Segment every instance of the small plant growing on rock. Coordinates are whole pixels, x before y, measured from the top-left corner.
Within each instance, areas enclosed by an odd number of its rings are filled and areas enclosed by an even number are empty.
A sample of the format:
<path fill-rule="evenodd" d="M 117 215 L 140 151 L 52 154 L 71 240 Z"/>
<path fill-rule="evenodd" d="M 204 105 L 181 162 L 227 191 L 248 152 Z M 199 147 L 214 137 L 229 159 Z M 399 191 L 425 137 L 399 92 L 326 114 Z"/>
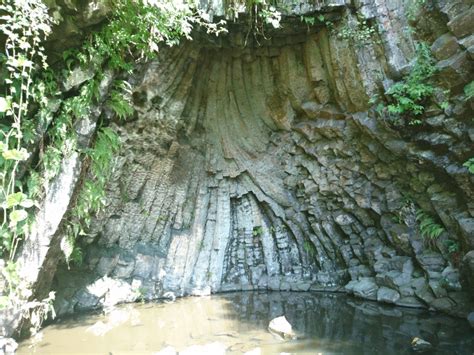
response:
<path fill-rule="evenodd" d="M 255 237 L 261 236 L 263 234 L 263 230 L 262 226 L 257 226 L 253 228 L 252 235 Z"/>
<path fill-rule="evenodd" d="M 465 99 L 467 101 L 473 98 L 474 98 L 474 81 L 472 81 L 464 87 Z"/>
<path fill-rule="evenodd" d="M 409 75 L 401 81 L 393 85 L 387 90 L 386 94 L 391 102 L 387 107 L 389 113 L 395 115 L 402 115 L 407 118 L 409 124 L 420 124 L 421 122 L 417 117 L 425 111 L 424 103 L 433 95 L 435 88 L 428 82 L 436 71 L 429 47 L 425 44 L 418 44 L 416 52 L 416 56 L 414 65 Z"/>
<path fill-rule="evenodd" d="M 456 265 L 458 265 L 460 261 L 460 246 L 458 242 L 454 240 L 450 239 L 449 239 L 445 241 L 445 243 L 448 254 L 452 262 Z"/>
<path fill-rule="evenodd" d="M 373 41 L 373 39 L 377 32 L 375 27 L 369 24 L 367 20 L 358 18 L 355 22 L 354 26 L 350 26 L 347 24 L 343 27 L 337 31 L 336 36 L 340 39 L 349 41 L 359 47 L 366 45 Z"/>
<path fill-rule="evenodd" d="M 474 174 L 474 157 L 471 158 L 464 163 L 463 166 L 466 167 L 471 174 Z"/>
<path fill-rule="evenodd" d="M 418 210 L 416 213 L 416 221 L 418 222 L 420 231 L 421 234 L 428 246 L 433 247 L 436 241 L 445 230 L 444 227 L 437 223 L 433 217 L 422 210 Z"/>

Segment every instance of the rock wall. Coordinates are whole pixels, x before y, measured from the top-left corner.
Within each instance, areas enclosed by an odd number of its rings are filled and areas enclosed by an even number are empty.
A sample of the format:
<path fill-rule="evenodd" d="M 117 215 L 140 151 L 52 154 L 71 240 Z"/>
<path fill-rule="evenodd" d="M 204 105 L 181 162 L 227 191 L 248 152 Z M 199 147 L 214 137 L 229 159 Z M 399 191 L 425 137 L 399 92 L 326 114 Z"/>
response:
<path fill-rule="evenodd" d="M 331 11 L 343 19 L 333 32 L 323 28 L 308 30 L 305 25 L 293 26 L 257 45 L 241 46 L 244 33 L 237 28 L 221 41 L 196 40 L 161 52 L 160 59 L 143 67 L 139 75 L 128 79 L 134 86 L 135 117 L 114 125 L 124 145 L 108 188 L 109 207 L 93 223 L 93 232 L 81 242 L 86 257 L 82 266 L 57 271 L 53 286 L 58 291 L 57 308 L 60 314 L 128 301 L 241 290 L 340 290 L 368 299 L 412 307 L 430 307 L 464 316 L 469 310 L 469 276 L 462 288 L 458 269 L 463 255 L 474 248 L 473 178 L 461 164 L 473 154 L 472 101 L 465 101 L 461 89 L 472 80 L 473 6 L 464 1 L 430 3 L 419 24 L 419 36 L 433 43 L 441 85 L 451 90 L 450 106 L 443 110 L 435 105 L 428 108 L 422 128 L 398 131 L 379 117 L 369 103 L 369 98 L 384 92 L 387 86 L 409 70 L 414 51 L 413 35 L 406 32 L 408 21 L 402 1 L 366 1 L 342 2 Z M 356 19 L 356 12 L 370 20 L 378 30 L 369 44 L 359 46 L 350 41 L 337 39 L 337 28 Z M 421 235 L 414 215 L 419 208 L 439 219 L 447 231 L 430 244 Z M 464 272 L 470 276 L 474 263 L 467 253 Z M 458 243 L 459 252 L 449 252 L 447 241 Z"/>

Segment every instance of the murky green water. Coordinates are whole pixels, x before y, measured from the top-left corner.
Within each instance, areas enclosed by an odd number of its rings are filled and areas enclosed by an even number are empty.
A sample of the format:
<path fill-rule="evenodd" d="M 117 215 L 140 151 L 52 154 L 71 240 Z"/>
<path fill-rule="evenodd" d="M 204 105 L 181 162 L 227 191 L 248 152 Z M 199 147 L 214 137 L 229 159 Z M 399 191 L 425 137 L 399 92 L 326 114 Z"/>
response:
<path fill-rule="evenodd" d="M 417 336 L 429 341 L 434 345 L 436 354 L 474 354 L 474 332 L 464 320 L 412 309 L 389 307 L 369 302 L 362 302 L 341 294 L 297 293 L 252 293 L 234 293 L 209 297 L 179 299 L 173 303 L 122 305 L 104 314 L 82 315 L 56 322 L 42 330 L 42 340 L 35 342 L 29 340 L 20 344 L 19 354 L 35 353 L 40 354 L 152 354 L 163 350 L 167 354 L 172 353 L 171 348 L 189 354 L 219 354 L 225 349 L 226 354 L 240 354 L 253 350 L 253 354 L 305 353 L 310 354 L 411 354 L 410 343 L 412 338 Z M 284 341 L 269 333 L 267 329 L 270 320 L 284 314 L 298 335 L 298 340 Z"/>

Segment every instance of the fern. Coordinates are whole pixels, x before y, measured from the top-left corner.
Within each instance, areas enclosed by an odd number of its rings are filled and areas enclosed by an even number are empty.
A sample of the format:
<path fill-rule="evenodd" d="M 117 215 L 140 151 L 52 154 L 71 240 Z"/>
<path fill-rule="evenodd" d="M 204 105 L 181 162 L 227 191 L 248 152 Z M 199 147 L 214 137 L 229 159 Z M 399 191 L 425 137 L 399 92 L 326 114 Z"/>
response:
<path fill-rule="evenodd" d="M 122 121 L 132 115 L 134 111 L 131 102 L 131 89 L 130 84 L 125 81 L 121 81 L 116 84 L 114 88 L 111 92 L 107 105 Z"/>
<path fill-rule="evenodd" d="M 409 75 L 403 80 L 393 85 L 387 90 L 386 95 L 393 101 L 388 106 L 388 112 L 392 114 L 403 115 L 403 114 L 417 116 L 423 113 L 425 109 L 423 102 L 432 96 L 435 88 L 428 81 L 436 71 L 436 68 L 429 47 L 425 44 L 419 44 L 417 47 L 415 63 Z M 411 118 L 410 121 L 417 124 L 422 121 Z"/>
<path fill-rule="evenodd" d="M 419 224 L 419 227 L 422 237 L 429 243 L 436 241 L 439 237 L 445 230 L 444 227 L 437 223 L 436 222 L 433 217 L 426 213 L 422 210 L 418 210 L 416 213 L 416 219 Z"/>

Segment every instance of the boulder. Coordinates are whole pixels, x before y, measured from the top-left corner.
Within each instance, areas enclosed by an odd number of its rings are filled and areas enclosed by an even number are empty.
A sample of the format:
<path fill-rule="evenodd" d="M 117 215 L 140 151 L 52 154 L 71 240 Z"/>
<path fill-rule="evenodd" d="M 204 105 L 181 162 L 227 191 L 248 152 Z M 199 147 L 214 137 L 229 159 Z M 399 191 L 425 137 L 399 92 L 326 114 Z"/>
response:
<path fill-rule="evenodd" d="M 412 349 L 417 352 L 424 352 L 429 350 L 433 348 L 432 344 L 425 340 L 417 337 L 416 337 L 412 339 L 411 345 Z"/>
<path fill-rule="evenodd" d="M 390 288 L 385 287 L 381 287 L 377 292 L 377 301 L 382 302 L 394 304 L 395 303 L 400 299 L 400 295 L 397 291 Z"/>
<path fill-rule="evenodd" d="M 371 300 L 377 300 L 377 293 L 378 287 L 373 277 L 362 277 L 358 280 L 349 282 L 346 286 L 346 290 L 353 293 L 355 296 Z"/>
<path fill-rule="evenodd" d="M 459 45 L 456 38 L 450 34 L 446 33 L 435 40 L 431 48 L 434 56 L 439 60 L 443 60 L 448 58 L 455 54 L 460 50 Z"/>
<path fill-rule="evenodd" d="M 461 287 L 459 271 L 450 265 L 443 270 L 442 275 L 443 284 L 447 290 L 454 291 L 460 291 L 462 287 Z"/>
<path fill-rule="evenodd" d="M 464 256 L 462 260 L 461 271 L 461 281 L 464 285 L 467 288 L 473 292 L 474 292 L 474 250 L 471 250 Z"/>
<path fill-rule="evenodd" d="M 469 10 L 461 13 L 448 22 L 448 26 L 451 31 L 456 37 L 461 38 L 471 34 L 474 32 L 474 20 L 473 22 L 474 14 L 474 7 L 471 7 Z"/>
<path fill-rule="evenodd" d="M 431 305 L 434 309 L 439 310 L 444 312 L 448 312 L 456 308 L 456 304 L 451 298 L 447 297 L 441 297 L 443 298 L 438 298 L 434 300 L 431 304 Z"/>
<path fill-rule="evenodd" d="M 282 316 L 275 318 L 270 321 L 268 328 L 270 332 L 279 336 L 283 338 L 284 339 L 295 339 L 296 337 L 292 329 L 291 325 L 287 320 L 285 316 Z"/>
<path fill-rule="evenodd" d="M 425 271 L 430 272 L 428 271 L 440 272 L 444 270 L 446 263 L 446 262 L 441 254 L 439 253 L 429 251 L 425 251 L 420 255 L 417 256 L 417 258 L 422 267 Z"/>
<path fill-rule="evenodd" d="M 444 84 L 450 88 L 457 88 L 461 86 L 464 87 L 465 84 L 469 82 L 469 80 L 472 70 L 472 63 L 469 56 L 468 56 L 467 52 L 461 52 L 437 63 L 436 66 L 439 70 L 439 75 L 440 79 Z"/>

